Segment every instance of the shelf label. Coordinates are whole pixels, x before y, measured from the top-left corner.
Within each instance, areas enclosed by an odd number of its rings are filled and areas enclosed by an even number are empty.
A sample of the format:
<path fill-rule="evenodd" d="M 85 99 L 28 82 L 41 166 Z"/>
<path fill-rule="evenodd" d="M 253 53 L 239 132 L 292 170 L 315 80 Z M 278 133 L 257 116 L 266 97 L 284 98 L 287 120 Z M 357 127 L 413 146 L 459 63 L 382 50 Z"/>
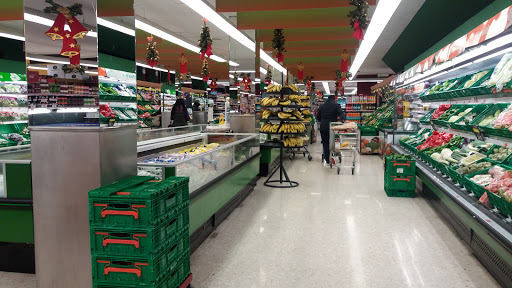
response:
<path fill-rule="evenodd" d="M 477 139 L 481 141 L 485 141 L 485 134 L 483 130 L 479 127 L 475 125 L 472 125 L 472 129 Z"/>
<path fill-rule="evenodd" d="M 110 126 L 114 126 L 115 122 L 115 121 L 114 117 L 113 119 L 110 119 L 108 123 L 109 128 Z"/>

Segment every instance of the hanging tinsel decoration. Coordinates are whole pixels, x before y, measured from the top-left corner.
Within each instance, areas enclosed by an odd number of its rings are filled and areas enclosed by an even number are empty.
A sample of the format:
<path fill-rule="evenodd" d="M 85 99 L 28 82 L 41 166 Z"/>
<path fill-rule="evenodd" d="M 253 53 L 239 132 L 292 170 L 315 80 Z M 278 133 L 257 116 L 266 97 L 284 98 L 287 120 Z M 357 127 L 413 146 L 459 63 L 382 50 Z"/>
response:
<path fill-rule="evenodd" d="M 270 65 L 267 64 L 267 70 L 265 79 L 265 83 L 268 85 L 272 83 L 272 71 Z"/>
<path fill-rule="evenodd" d="M 149 38 L 148 36 L 147 39 L 149 42 L 147 48 L 146 56 L 146 60 L 149 66 L 153 67 L 158 63 L 159 59 L 159 53 L 156 49 L 156 44 L 154 40 L 152 34 Z"/>
<path fill-rule="evenodd" d="M 200 60 L 204 60 L 205 55 L 209 58 L 212 54 L 212 44 L 213 42 L 210 33 L 210 29 L 207 25 L 207 21 L 206 18 L 203 18 L 203 23 L 202 30 L 200 34 L 200 38 L 198 42 L 198 46 L 200 47 Z"/>
<path fill-rule="evenodd" d="M 359 40 L 363 40 L 364 38 L 363 30 L 367 28 L 369 24 L 368 15 L 368 8 L 369 6 L 367 2 L 363 0 L 350 0 L 349 4 L 356 7 L 356 9 L 349 12 L 348 16 L 350 19 L 350 23 L 351 27 L 355 30 L 352 36 Z"/>
<path fill-rule="evenodd" d="M 182 83 L 186 81 L 190 81 L 191 80 L 191 76 L 192 76 L 190 72 L 189 72 L 186 74 L 180 73 L 179 77 L 178 78 L 179 83 Z"/>
<path fill-rule="evenodd" d="M 208 63 L 207 59 L 204 59 L 202 68 L 201 73 L 201 74 L 203 77 L 203 81 L 207 82 L 210 76 L 209 68 L 208 67 Z"/>
<path fill-rule="evenodd" d="M 312 76 L 308 76 L 304 79 L 306 79 L 306 84 L 307 92 L 308 94 L 311 90 L 313 83 L 312 84 L 312 79 L 314 79 L 314 77 Z"/>
<path fill-rule="evenodd" d="M 283 31 L 283 29 L 274 29 L 274 35 L 272 41 L 272 48 L 277 51 L 276 58 L 277 58 L 279 63 L 283 63 L 284 59 L 283 52 L 286 52 L 285 43 L 286 42 L 285 37 Z"/>

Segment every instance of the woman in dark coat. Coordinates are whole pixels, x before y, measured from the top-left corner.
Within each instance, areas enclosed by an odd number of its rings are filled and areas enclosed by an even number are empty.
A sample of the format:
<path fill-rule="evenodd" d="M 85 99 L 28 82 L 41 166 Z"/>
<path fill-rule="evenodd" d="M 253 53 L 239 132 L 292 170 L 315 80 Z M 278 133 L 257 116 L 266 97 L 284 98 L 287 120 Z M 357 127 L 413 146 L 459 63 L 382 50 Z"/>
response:
<path fill-rule="evenodd" d="M 171 125 L 169 126 L 173 127 L 186 126 L 188 121 L 190 121 L 190 117 L 188 113 L 187 109 L 185 105 L 185 101 L 182 99 L 177 99 L 171 111 Z"/>

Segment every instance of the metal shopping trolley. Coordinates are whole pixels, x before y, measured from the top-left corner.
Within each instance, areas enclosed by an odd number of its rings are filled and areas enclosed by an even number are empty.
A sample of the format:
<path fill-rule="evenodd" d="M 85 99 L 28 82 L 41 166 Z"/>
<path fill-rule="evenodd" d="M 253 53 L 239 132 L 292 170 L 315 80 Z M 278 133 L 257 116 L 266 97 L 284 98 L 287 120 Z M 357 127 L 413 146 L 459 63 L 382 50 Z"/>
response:
<path fill-rule="evenodd" d="M 329 148 L 331 156 L 330 167 L 332 168 L 334 163 L 337 169 L 337 174 L 340 174 L 342 168 L 351 168 L 352 174 L 353 176 L 355 169 L 356 156 L 357 142 L 357 135 L 356 131 L 344 131 L 336 129 L 337 125 L 338 127 L 344 124 L 340 122 L 331 122 L 330 125 L 330 138 Z M 343 158 L 351 158 L 351 165 L 343 165 Z"/>

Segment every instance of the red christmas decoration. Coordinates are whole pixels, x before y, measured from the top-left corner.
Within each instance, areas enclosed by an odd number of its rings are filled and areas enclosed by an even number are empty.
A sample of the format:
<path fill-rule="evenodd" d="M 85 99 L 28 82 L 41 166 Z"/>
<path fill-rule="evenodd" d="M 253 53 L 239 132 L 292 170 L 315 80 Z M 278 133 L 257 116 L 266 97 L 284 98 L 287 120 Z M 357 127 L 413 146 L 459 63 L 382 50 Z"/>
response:
<path fill-rule="evenodd" d="M 187 73 L 187 59 L 184 54 L 185 53 L 182 53 L 180 59 L 180 73 L 185 76 Z"/>
<path fill-rule="evenodd" d="M 209 88 L 210 86 L 212 92 L 216 92 L 217 86 L 218 88 L 217 81 L 216 83 L 217 78 L 214 78 L 209 85 Z"/>
<path fill-rule="evenodd" d="M 312 83 L 311 79 L 308 79 L 306 83 L 307 90 L 307 94 L 308 93 L 311 91 Z"/>
<path fill-rule="evenodd" d="M 73 38 L 76 39 L 83 39 L 84 37 L 88 32 L 88 30 L 77 20 L 75 16 L 71 16 L 70 15 L 71 19 L 67 18 L 67 22 L 71 30 Z"/>
<path fill-rule="evenodd" d="M 250 86 L 252 83 L 252 82 L 248 76 L 245 73 L 241 76 L 243 76 L 242 82 L 244 85 L 244 89 L 245 91 L 249 91 L 251 90 Z"/>
<path fill-rule="evenodd" d="M 66 18 L 63 14 L 59 13 L 56 18 L 52 26 L 45 34 L 53 40 L 62 39 L 63 39 L 64 27 L 64 26 L 66 22 Z"/>
<path fill-rule="evenodd" d="M 298 72 L 297 77 L 301 84 L 302 82 L 303 84 L 304 76 L 304 67 L 301 61 L 300 64 L 298 66 Z"/>
<path fill-rule="evenodd" d="M 360 22 L 357 20 L 355 20 L 354 24 L 354 28 L 355 30 L 353 34 L 353 37 L 357 38 L 359 40 L 364 40 L 364 35 L 362 27 L 360 26 Z"/>
<path fill-rule="evenodd" d="M 347 50 L 345 49 L 344 49 L 341 55 L 341 64 L 340 71 L 345 72 L 349 71 L 348 70 L 349 55 Z"/>

